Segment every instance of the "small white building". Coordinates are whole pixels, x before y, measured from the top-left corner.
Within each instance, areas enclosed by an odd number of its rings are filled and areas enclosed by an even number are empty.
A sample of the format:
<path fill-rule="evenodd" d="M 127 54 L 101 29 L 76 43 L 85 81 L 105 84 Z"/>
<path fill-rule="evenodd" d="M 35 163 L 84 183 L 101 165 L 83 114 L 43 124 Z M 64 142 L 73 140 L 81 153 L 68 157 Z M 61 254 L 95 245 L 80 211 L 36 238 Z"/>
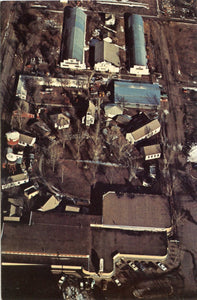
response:
<path fill-rule="evenodd" d="M 51 196 L 45 204 L 39 209 L 38 210 L 42 212 L 44 212 L 54 209 L 58 206 L 61 201 L 61 200 L 56 199 L 56 197 L 55 196 Z"/>
<path fill-rule="evenodd" d="M 87 111 L 86 116 L 85 115 L 82 119 L 82 124 L 85 124 L 88 128 L 91 125 L 93 125 L 95 121 L 95 117 L 96 109 L 95 105 L 90 101 L 89 102 L 89 106 Z"/>
<path fill-rule="evenodd" d="M 160 144 L 154 144 L 156 145 L 152 145 L 143 147 L 144 157 L 145 155 L 145 160 L 157 159 L 161 157 L 161 148 Z"/>
<path fill-rule="evenodd" d="M 34 197 L 38 194 L 39 194 L 39 190 L 33 185 L 30 186 L 24 190 L 24 194 L 29 200 Z"/>
<path fill-rule="evenodd" d="M 16 96 L 23 100 L 26 100 L 27 96 L 27 90 L 25 84 L 24 76 L 23 75 L 19 75 L 19 78 L 16 92 Z"/>
<path fill-rule="evenodd" d="M 188 154 L 188 156 L 187 161 L 195 163 L 197 163 L 197 145 L 194 144 L 194 146 L 193 144 Z"/>
<path fill-rule="evenodd" d="M 34 137 L 29 136 L 24 134 L 20 134 L 18 145 L 20 145 L 24 147 L 27 146 L 33 146 L 35 144 L 36 140 L 36 138 Z"/>
<path fill-rule="evenodd" d="M 123 110 L 120 106 L 112 104 L 108 104 L 110 105 L 105 105 L 104 109 L 105 113 L 105 115 L 107 118 L 111 118 L 111 119 L 118 115 L 122 115 L 123 114 Z"/>
<path fill-rule="evenodd" d="M 115 16 L 114 14 L 106 13 L 105 16 L 105 25 L 109 26 L 112 25 L 112 26 L 115 25 L 115 19 L 116 21 Z"/>
<path fill-rule="evenodd" d="M 119 49 L 116 45 L 109 43 L 105 41 L 100 41 L 95 44 L 95 62 L 94 69 L 97 71 L 103 72 L 107 72 L 118 73 L 120 69 Z"/>
<path fill-rule="evenodd" d="M 55 129 L 56 128 L 59 130 L 69 128 L 70 124 L 70 118 L 62 113 L 58 114 L 55 114 L 50 116 L 51 120 Z"/>
<path fill-rule="evenodd" d="M 2 185 L 2 190 L 14 187 L 19 186 L 28 182 L 29 182 L 29 177 L 27 173 L 22 173 L 20 174 L 14 175 L 7 178 L 7 183 L 3 184 Z"/>
<path fill-rule="evenodd" d="M 130 133 L 127 133 L 126 135 L 126 139 L 133 144 L 144 139 L 147 139 L 156 134 L 160 132 L 161 126 L 158 120 L 156 119 L 152 121 L 138 129 Z"/>
<path fill-rule="evenodd" d="M 7 143 L 9 146 L 14 146 L 18 144 L 20 136 L 20 133 L 18 131 L 14 131 L 12 132 L 8 132 L 6 133 Z"/>
<path fill-rule="evenodd" d="M 86 67 L 85 63 L 82 63 L 76 59 L 72 58 L 73 59 L 69 58 L 71 59 L 64 60 L 61 62 L 60 63 L 60 67 L 63 68 L 71 69 L 75 70 L 82 69 L 80 70 L 85 70 L 86 68 Z"/>

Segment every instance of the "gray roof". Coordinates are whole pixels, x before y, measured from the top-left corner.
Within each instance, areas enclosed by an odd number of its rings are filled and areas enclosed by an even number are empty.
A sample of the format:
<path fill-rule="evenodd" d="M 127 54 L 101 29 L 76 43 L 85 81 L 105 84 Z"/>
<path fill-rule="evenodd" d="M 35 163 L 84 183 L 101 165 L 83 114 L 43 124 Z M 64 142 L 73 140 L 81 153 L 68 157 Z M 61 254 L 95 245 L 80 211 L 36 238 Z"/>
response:
<path fill-rule="evenodd" d="M 128 26 L 130 34 L 132 34 L 133 46 L 133 52 L 134 58 L 133 56 L 134 64 L 137 65 L 141 65 L 146 66 L 147 61 L 146 56 L 145 42 L 144 35 L 144 28 L 142 16 L 134 14 L 128 18 Z"/>
<path fill-rule="evenodd" d="M 104 61 L 109 62 L 116 66 L 120 66 L 119 52 L 119 48 L 113 44 L 109 43 L 105 41 L 99 41 L 99 42 L 95 44 L 95 62 L 102 62 Z"/>
<path fill-rule="evenodd" d="M 83 62 L 83 57 L 85 41 L 86 27 L 86 15 L 80 8 L 76 7 L 72 8 L 73 7 L 67 7 L 65 8 L 64 19 L 64 27 L 62 37 L 63 41 L 62 42 L 61 60 L 72 58 L 76 59 L 81 62 Z"/>
<path fill-rule="evenodd" d="M 132 105 L 136 104 L 143 105 L 158 106 L 160 103 L 160 89 L 158 84 L 142 83 L 134 83 L 130 81 L 114 81 L 114 99 L 115 103 L 124 103 L 126 107 L 132 106 Z"/>

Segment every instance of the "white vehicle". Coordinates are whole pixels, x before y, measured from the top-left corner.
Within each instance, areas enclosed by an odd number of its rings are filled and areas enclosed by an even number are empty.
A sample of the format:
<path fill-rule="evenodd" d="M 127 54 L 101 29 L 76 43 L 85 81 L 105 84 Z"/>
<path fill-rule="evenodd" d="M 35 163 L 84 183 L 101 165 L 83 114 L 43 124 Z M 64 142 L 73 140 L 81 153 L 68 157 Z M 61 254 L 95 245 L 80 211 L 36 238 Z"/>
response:
<path fill-rule="evenodd" d="M 139 269 L 134 263 L 130 262 L 129 265 L 134 271 L 138 271 Z"/>
<path fill-rule="evenodd" d="M 84 288 L 84 282 L 82 281 L 80 281 L 80 289 L 83 290 Z"/>
<path fill-rule="evenodd" d="M 66 276 L 65 275 L 61 276 L 61 277 L 58 282 L 58 283 L 60 289 L 62 285 L 66 279 Z"/>
<path fill-rule="evenodd" d="M 121 283 L 118 278 L 112 277 L 113 281 L 115 282 L 117 286 L 121 286 Z"/>
<path fill-rule="evenodd" d="M 164 271 L 167 271 L 167 267 L 163 264 L 159 262 L 157 264 L 160 269 Z"/>

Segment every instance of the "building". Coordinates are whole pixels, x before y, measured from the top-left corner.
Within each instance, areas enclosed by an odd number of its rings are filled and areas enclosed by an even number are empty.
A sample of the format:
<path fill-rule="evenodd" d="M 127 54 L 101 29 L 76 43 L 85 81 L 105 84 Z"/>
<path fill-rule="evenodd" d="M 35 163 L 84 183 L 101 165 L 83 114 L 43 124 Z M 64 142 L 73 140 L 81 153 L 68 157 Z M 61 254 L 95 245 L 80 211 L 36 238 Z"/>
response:
<path fill-rule="evenodd" d="M 19 75 L 19 77 L 16 93 L 16 97 L 18 97 L 23 100 L 26 100 L 27 96 L 27 91 L 26 87 L 25 78 L 23 75 Z"/>
<path fill-rule="evenodd" d="M 18 145 L 20 145 L 24 147 L 29 146 L 33 146 L 35 144 L 36 140 L 36 138 L 34 137 L 29 136 L 24 134 L 20 134 Z"/>
<path fill-rule="evenodd" d="M 100 41 L 95 44 L 95 62 L 94 69 L 97 71 L 105 72 L 109 72 L 118 73 L 120 68 L 119 49 L 116 45 L 110 43 L 105 41 Z"/>
<path fill-rule="evenodd" d="M 92 103 L 94 102 L 89 101 L 89 104 L 88 109 L 86 113 L 86 117 L 85 115 L 82 119 L 82 124 L 86 123 L 85 124 L 87 127 L 94 124 L 95 120 L 96 108 L 94 104 Z"/>
<path fill-rule="evenodd" d="M 154 144 L 156 145 L 152 145 L 143 147 L 143 152 L 145 159 L 146 160 L 157 159 L 161 157 L 161 148 L 160 144 Z"/>
<path fill-rule="evenodd" d="M 150 122 L 138 129 L 130 133 L 127 133 L 126 135 L 126 139 L 133 144 L 144 139 L 147 139 L 160 132 L 161 126 L 158 120 L 156 119 Z"/>
<path fill-rule="evenodd" d="M 39 209 L 38 210 L 42 212 L 44 212 L 49 211 L 54 209 L 60 204 L 61 200 L 56 199 L 56 197 L 55 196 L 51 196 L 43 206 Z"/>
<path fill-rule="evenodd" d="M 33 185 L 32 185 L 28 187 L 24 190 L 24 194 L 29 200 L 38 194 L 39 194 L 39 190 Z"/>
<path fill-rule="evenodd" d="M 149 75 L 149 70 L 147 66 L 146 50 L 145 45 L 145 44 L 143 18 L 139 15 L 134 14 L 129 16 L 128 21 L 129 46 L 129 57 L 130 73 L 138 76 L 145 75 Z"/>
<path fill-rule="evenodd" d="M 19 132 L 15 131 L 11 132 L 6 133 L 7 143 L 8 145 L 12 147 L 18 144 L 20 135 Z"/>
<path fill-rule="evenodd" d="M 112 191 L 110 191 L 103 195 L 103 225 L 110 226 L 115 229 L 116 228 L 121 229 L 119 228 L 126 229 L 152 231 L 165 231 L 168 233 L 170 233 L 172 229 L 172 222 L 170 212 L 170 207 L 168 199 L 166 196 L 159 195 L 145 194 L 126 194 L 119 195 Z"/>
<path fill-rule="evenodd" d="M 85 13 L 80 8 L 76 7 L 72 7 L 66 6 L 64 13 L 64 20 L 62 37 L 62 41 L 60 57 L 60 67 L 64 68 L 77 69 L 86 69 L 85 60 L 84 49 L 85 45 L 86 27 L 86 21 L 87 17 Z"/>
<path fill-rule="evenodd" d="M 116 22 L 115 15 L 114 14 L 106 13 L 105 16 L 105 25 L 110 26 L 116 25 L 115 24 L 115 20 Z"/>
<path fill-rule="evenodd" d="M 70 118 L 62 113 L 58 114 L 55 114 L 50 116 L 50 118 L 53 124 L 54 128 L 58 129 L 59 130 L 69 128 L 70 124 Z"/>
<path fill-rule="evenodd" d="M 113 118 L 118 115 L 122 115 L 123 114 L 123 110 L 120 106 L 112 104 L 108 104 L 110 105 L 105 105 L 104 109 L 105 113 L 105 116 L 108 118 Z"/>
<path fill-rule="evenodd" d="M 20 207 L 18 207 L 12 204 L 10 204 L 9 215 L 8 217 L 8 215 L 3 217 L 3 221 L 19 222 L 22 215 L 22 208 Z"/>
<path fill-rule="evenodd" d="M 114 81 L 114 101 L 115 103 L 127 108 L 136 108 L 151 109 L 155 109 L 159 107 L 160 103 L 160 89 L 158 84 L 142 83 L 134 83 L 130 81 L 125 81 L 121 80 L 123 81 Z"/>
<path fill-rule="evenodd" d="M 7 180 L 5 184 L 2 184 L 2 190 L 14 187 L 27 183 L 29 180 L 29 178 L 27 173 L 23 173 L 15 175 L 14 175 L 7 178 Z"/>

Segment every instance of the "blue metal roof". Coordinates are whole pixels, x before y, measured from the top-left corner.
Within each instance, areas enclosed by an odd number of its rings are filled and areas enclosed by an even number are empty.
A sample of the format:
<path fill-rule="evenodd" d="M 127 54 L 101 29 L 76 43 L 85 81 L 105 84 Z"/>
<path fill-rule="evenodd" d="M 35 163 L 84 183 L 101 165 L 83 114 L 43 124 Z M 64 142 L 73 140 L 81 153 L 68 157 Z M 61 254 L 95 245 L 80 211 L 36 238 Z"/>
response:
<path fill-rule="evenodd" d="M 132 31 L 132 37 L 134 45 L 133 46 L 134 63 L 135 65 L 139 65 L 146 66 L 147 61 L 146 56 L 146 52 L 144 34 L 144 26 L 142 17 L 140 15 L 132 14 L 128 19 L 128 28 L 131 33 Z"/>
<path fill-rule="evenodd" d="M 130 81 L 114 81 L 114 102 L 117 103 L 124 103 L 126 107 L 132 107 L 136 105 L 140 105 L 157 106 L 160 104 L 160 89 L 158 84 L 142 83 L 134 83 Z"/>
<path fill-rule="evenodd" d="M 86 15 L 80 8 L 76 7 L 72 8 L 73 7 L 66 7 L 65 9 L 64 22 L 64 29 L 63 38 L 64 48 L 62 58 L 65 59 L 74 58 L 81 62 L 83 62 L 83 57 L 85 40 L 86 22 Z"/>

